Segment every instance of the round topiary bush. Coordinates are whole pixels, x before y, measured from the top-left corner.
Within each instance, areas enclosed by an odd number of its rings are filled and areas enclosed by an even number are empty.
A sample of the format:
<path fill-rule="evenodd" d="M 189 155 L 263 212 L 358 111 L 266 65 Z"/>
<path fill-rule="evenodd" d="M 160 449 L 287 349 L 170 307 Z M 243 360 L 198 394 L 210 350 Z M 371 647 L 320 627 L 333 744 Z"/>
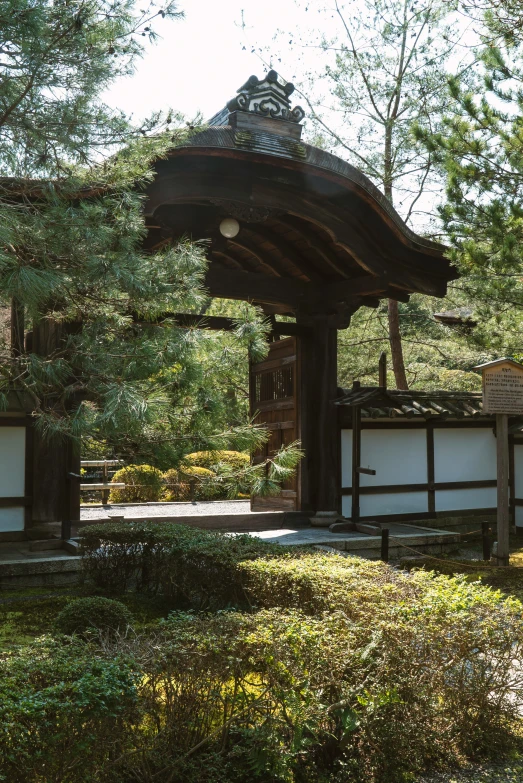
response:
<path fill-rule="evenodd" d="M 149 465 L 130 465 L 117 471 L 112 478 L 112 483 L 126 483 L 126 488 L 116 488 L 111 490 L 110 494 L 109 503 L 115 503 L 153 502 L 159 500 L 164 486 L 162 474 L 160 470 Z"/>
<path fill-rule="evenodd" d="M 197 466 L 183 466 L 179 469 L 170 469 L 163 474 L 164 488 L 162 495 L 162 500 L 174 502 L 178 501 L 201 500 L 210 500 L 215 499 L 221 495 L 221 488 L 212 482 L 215 475 L 211 470 Z"/>
<path fill-rule="evenodd" d="M 188 466 L 195 466 L 213 469 L 221 464 L 225 464 L 236 470 L 241 470 L 250 464 L 250 457 L 247 453 L 229 450 L 217 450 L 215 451 L 201 451 L 185 455 L 183 459 L 183 463 Z"/>
<path fill-rule="evenodd" d="M 68 604 L 58 615 L 55 622 L 56 629 L 60 632 L 68 635 L 77 634 L 81 635 L 88 630 L 115 631 L 123 631 L 131 624 L 133 619 L 132 615 L 125 605 L 119 601 L 102 597 L 79 598 Z"/>

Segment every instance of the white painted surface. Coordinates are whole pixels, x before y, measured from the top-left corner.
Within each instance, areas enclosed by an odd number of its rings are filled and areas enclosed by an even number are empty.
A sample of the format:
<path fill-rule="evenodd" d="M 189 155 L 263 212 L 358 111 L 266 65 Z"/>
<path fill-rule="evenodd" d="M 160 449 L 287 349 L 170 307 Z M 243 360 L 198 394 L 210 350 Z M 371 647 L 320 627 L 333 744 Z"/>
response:
<path fill-rule="evenodd" d="M 341 432 L 341 475 L 342 487 L 352 487 L 352 429 L 343 429 Z"/>
<path fill-rule="evenodd" d="M 24 528 L 24 507 L 15 507 L 9 508 L 0 508 L 0 532 L 22 531 Z"/>
<path fill-rule="evenodd" d="M 442 511 L 463 510 L 479 508 L 495 508 L 497 503 L 496 492 L 496 487 L 490 488 L 446 490 L 436 491 L 436 511 Z"/>
<path fill-rule="evenodd" d="M 405 493 L 396 493 L 373 495 L 360 495 L 360 516 L 366 516 L 396 514 L 425 513 L 428 511 L 428 503 L 427 492 L 407 492 Z"/>
<path fill-rule="evenodd" d="M 515 498 L 523 498 L 523 444 L 514 444 L 514 458 Z"/>
<path fill-rule="evenodd" d="M 404 430 L 362 430 L 362 449 L 361 466 L 376 469 L 376 476 L 360 474 L 360 486 L 426 483 L 428 479 L 427 472 L 426 429 L 414 430 L 405 428 Z M 460 428 L 453 429 L 434 429 L 435 458 L 435 482 L 448 482 L 496 480 L 496 441 L 491 428 Z M 428 495 L 425 491 L 381 494 L 377 495 L 360 495 L 360 516 L 379 516 L 391 514 L 409 514 L 424 513 L 428 511 Z M 436 511 L 459 511 L 480 508 L 492 508 L 496 506 L 496 487 L 490 488 L 442 490 L 436 492 Z M 342 487 L 352 487 L 352 430 L 343 430 L 341 434 Z M 523 497 L 523 444 L 515 447 L 516 497 Z M 345 495 L 342 499 L 342 512 L 344 516 L 351 516 L 352 498 Z M 523 506 L 516 513 L 516 523 L 523 525 Z"/>
<path fill-rule="evenodd" d="M 428 501 L 426 492 L 411 492 L 407 493 L 394 493 L 374 495 L 360 495 L 360 516 L 364 517 L 369 516 L 379 516 L 391 514 L 413 514 L 426 513 L 428 510 Z M 352 499 L 349 495 L 342 497 L 342 514 L 346 517 L 350 517 L 352 510 Z"/>
<path fill-rule="evenodd" d="M 369 467 L 377 471 L 375 476 L 360 474 L 360 487 L 371 486 L 422 483 L 427 483 L 427 463 L 426 434 L 425 430 L 362 430 L 361 451 L 361 467 Z"/>
<path fill-rule="evenodd" d="M 25 427 L 0 427 L 0 497 L 13 497 L 24 496 L 25 492 Z"/>
<path fill-rule="evenodd" d="M 434 429 L 435 458 L 435 482 L 443 482 L 474 481 L 496 479 L 496 440 L 490 428 L 464 428 L 451 429 Z M 480 507 L 477 503 L 469 508 Z"/>

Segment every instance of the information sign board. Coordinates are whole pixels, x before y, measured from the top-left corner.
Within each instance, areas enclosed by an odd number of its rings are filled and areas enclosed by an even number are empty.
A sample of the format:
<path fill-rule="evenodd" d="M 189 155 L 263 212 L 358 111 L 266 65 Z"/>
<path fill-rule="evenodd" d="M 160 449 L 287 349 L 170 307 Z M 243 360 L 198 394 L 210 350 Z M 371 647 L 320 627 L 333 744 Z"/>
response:
<path fill-rule="evenodd" d="M 497 544 L 496 557 L 498 565 L 509 566 L 509 543 L 510 521 L 509 490 L 509 445 L 508 424 L 509 416 L 523 414 L 523 365 L 505 357 L 473 368 L 482 372 L 483 401 L 483 412 L 496 415 L 497 485 Z"/>
<path fill-rule="evenodd" d="M 509 361 L 496 364 L 487 365 L 482 371 L 483 383 L 483 408 L 485 413 L 494 414 L 523 415 L 523 366 Z"/>

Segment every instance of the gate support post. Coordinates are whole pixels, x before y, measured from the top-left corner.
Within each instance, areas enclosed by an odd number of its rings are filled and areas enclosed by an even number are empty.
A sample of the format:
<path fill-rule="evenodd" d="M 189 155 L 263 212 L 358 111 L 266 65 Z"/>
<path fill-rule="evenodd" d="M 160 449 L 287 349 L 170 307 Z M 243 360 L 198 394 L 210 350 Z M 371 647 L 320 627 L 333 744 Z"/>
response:
<path fill-rule="evenodd" d="M 297 323 L 309 326 L 309 334 L 298 338 L 300 415 L 302 444 L 305 454 L 300 473 L 301 508 L 325 520 L 316 519 L 316 524 L 330 525 L 339 514 L 339 492 L 340 474 L 337 411 L 334 401 L 337 396 L 337 328 L 329 314 L 297 315 Z"/>

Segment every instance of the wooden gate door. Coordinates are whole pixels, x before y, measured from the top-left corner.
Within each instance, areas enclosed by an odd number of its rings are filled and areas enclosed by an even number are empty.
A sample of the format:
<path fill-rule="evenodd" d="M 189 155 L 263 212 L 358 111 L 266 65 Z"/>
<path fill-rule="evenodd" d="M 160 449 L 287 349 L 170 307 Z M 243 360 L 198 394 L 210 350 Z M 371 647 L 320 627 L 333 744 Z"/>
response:
<path fill-rule="evenodd" d="M 264 361 L 250 365 L 250 402 L 251 416 L 256 415 L 255 423 L 263 423 L 270 432 L 270 439 L 253 457 L 253 463 L 259 463 L 273 455 L 282 447 L 300 438 L 298 416 L 297 391 L 298 387 L 297 368 L 297 351 L 296 338 L 291 337 L 270 343 L 269 353 Z M 299 476 L 298 471 L 294 478 L 285 484 L 280 495 L 271 497 L 251 497 L 251 511 L 284 510 L 299 510 Z"/>

